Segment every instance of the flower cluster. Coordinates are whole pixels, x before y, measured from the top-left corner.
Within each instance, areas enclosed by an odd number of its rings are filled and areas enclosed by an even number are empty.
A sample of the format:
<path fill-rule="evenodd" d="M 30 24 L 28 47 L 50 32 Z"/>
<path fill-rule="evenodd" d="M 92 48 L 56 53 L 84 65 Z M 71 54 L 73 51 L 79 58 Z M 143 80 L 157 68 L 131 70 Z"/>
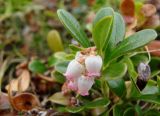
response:
<path fill-rule="evenodd" d="M 100 76 L 100 73 L 102 65 L 102 60 L 101 56 L 97 55 L 96 56 L 96 51 L 95 47 L 91 47 L 84 50 L 85 51 L 77 52 L 77 53 L 74 59 L 69 63 L 65 74 L 67 81 L 67 87 L 73 91 L 77 92 L 78 93 L 83 96 L 85 96 L 89 94 L 89 92 L 88 92 L 91 88 L 94 83 L 94 80 L 95 78 Z"/>

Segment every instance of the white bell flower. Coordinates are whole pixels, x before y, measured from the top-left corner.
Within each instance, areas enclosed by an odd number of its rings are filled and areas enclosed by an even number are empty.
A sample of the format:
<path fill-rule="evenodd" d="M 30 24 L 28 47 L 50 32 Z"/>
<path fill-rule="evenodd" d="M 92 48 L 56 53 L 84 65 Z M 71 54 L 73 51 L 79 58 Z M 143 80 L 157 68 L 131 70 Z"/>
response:
<path fill-rule="evenodd" d="M 94 83 L 94 78 L 84 77 L 86 76 L 82 76 L 78 78 L 78 93 L 83 96 L 89 95 L 89 92 L 88 92 L 91 88 Z"/>
<path fill-rule="evenodd" d="M 81 76 L 81 75 L 84 71 L 84 66 L 77 61 L 76 60 L 72 60 L 68 65 L 66 72 L 64 75 L 64 77 L 65 75 L 68 80 L 72 80 L 73 82 L 74 78 L 77 78 Z"/>
<path fill-rule="evenodd" d="M 85 64 L 88 74 L 89 77 L 91 77 L 94 76 L 92 77 L 99 76 L 100 76 L 100 72 L 102 67 L 102 60 L 101 56 L 97 55 L 98 56 L 88 56 L 85 60 Z"/>

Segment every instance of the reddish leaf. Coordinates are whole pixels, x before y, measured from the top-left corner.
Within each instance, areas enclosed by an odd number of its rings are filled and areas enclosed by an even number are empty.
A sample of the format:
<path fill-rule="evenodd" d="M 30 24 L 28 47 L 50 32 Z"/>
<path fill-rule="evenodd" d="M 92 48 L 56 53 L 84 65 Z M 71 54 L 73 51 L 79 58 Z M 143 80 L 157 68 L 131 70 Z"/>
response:
<path fill-rule="evenodd" d="M 122 14 L 126 23 L 126 24 L 130 24 L 134 22 L 135 20 L 135 11 L 134 0 L 124 0 L 121 2 L 120 9 Z"/>
<path fill-rule="evenodd" d="M 156 40 L 154 41 L 152 41 L 148 46 L 149 51 L 160 49 L 160 41 Z M 160 51 L 154 51 L 156 52 L 151 52 L 152 55 L 156 56 L 160 56 Z"/>

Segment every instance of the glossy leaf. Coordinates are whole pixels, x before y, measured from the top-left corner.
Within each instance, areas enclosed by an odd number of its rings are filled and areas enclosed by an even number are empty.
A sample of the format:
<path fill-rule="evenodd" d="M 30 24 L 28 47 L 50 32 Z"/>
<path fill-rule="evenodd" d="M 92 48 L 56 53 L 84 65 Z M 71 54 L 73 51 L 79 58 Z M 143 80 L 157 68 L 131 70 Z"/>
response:
<path fill-rule="evenodd" d="M 111 80 L 121 78 L 126 74 L 127 69 L 127 65 L 124 63 L 116 63 L 112 64 L 109 64 L 111 65 L 104 70 L 103 74 L 106 80 Z"/>
<path fill-rule="evenodd" d="M 62 105 L 68 105 L 69 103 L 69 96 L 64 96 L 62 92 L 56 92 L 58 93 L 54 93 L 50 98 L 49 96 L 49 100 L 55 103 Z"/>
<path fill-rule="evenodd" d="M 124 112 L 123 116 L 135 116 L 135 112 L 133 108 L 131 107 L 132 108 L 127 108 Z"/>
<path fill-rule="evenodd" d="M 154 30 L 150 29 L 145 29 L 147 30 L 143 30 L 138 32 L 133 35 L 130 36 L 124 40 L 113 50 L 111 54 L 107 54 L 106 57 L 107 57 L 107 61 L 108 61 L 115 58 L 119 57 L 125 54 L 138 48 L 142 47 L 148 43 L 153 40 L 157 37 L 157 33 Z"/>
<path fill-rule="evenodd" d="M 135 70 L 134 67 L 134 66 L 130 58 L 126 57 L 125 58 L 125 63 L 127 64 L 129 77 L 131 81 L 132 85 L 131 86 L 131 91 L 128 91 L 131 93 L 126 93 L 130 95 L 128 96 L 136 96 L 140 94 L 140 90 L 138 88 L 136 84 L 136 80 L 138 75 Z"/>
<path fill-rule="evenodd" d="M 65 27 L 73 37 L 75 39 L 84 47 L 89 47 L 90 45 L 90 43 L 86 35 L 80 26 L 80 25 L 76 19 L 69 13 L 66 11 L 62 9 L 59 9 L 57 12 L 58 16 L 60 20 L 63 24 Z"/>
<path fill-rule="evenodd" d="M 64 83 L 66 78 L 62 75 L 64 74 L 59 73 L 58 71 L 54 71 L 53 73 L 52 71 L 52 78 L 57 82 L 63 84 Z"/>
<path fill-rule="evenodd" d="M 116 105 L 113 109 L 113 116 L 122 116 L 123 114 L 123 110 L 121 106 L 120 105 Z"/>
<path fill-rule="evenodd" d="M 67 68 L 69 62 L 67 61 L 62 61 L 64 62 L 60 62 L 55 65 L 55 70 L 62 74 L 64 74 Z"/>
<path fill-rule="evenodd" d="M 160 93 L 160 76 L 157 76 L 157 83 L 159 90 Z"/>
<path fill-rule="evenodd" d="M 49 57 L 48 60 L 48 64 L 50 67 L 54 66 L 57 62 L 59 60 L 56 59 L 54 55 L 53 55 Z"/>
<path fill-rule="evenodd" d="M 53 30 L 49 32 L 47 36 L 47 42 L 49 47 L 53 52 L 62 51 L 63 51 L 63 46 L 61 38 L 59 32 L 55 30 Z"/>
<path fill-rule="evenodd" d="M 75 52 L 83 50 L 83 49 L 75 45 L 71 44 L 70 43 L 69 47 L 71 50 Z"/>
<path fill-rule="evenodd" d="M 96 16 L 93 22 L 93 28 L 97 23 L 98 22 L 102 19 L 107 16 L 113 16 L 114 14 L 114 10 L 112 8 L 108 7 L 104 8 L 103 8 L 99 10 L 96 14 Z"/>
<path fill-rule="evenodd" d="M 72 107 L 66 107 L 66 111 L 70 112 L 71 113 L 76 113 L 81 111 L 85 109 L 94 109 L 98 107 L 104 107 L 108 105 L 109 105 L 110 101 L 108 99 L 104 98 L 99 98 L 95 100 L 90 102 L 85 103 L 85 105 L 84 106 Z"/>
<path fill-rule="evenodd" d="M 67 54 L 64 52 L 56 52 L 55 54 L 54 52 L 54 56 L 58 61 L 62 62 L 61 61 L 67 60 L 65 58 Z"/>
<path fill-rule="evenodd" d="M 138 66 L 141 62 L 146 63 L 148 62 L 148 57 L 145 55 L 139 54 L 141 55 L 136 55 L 132 57 L 131 58 L 132 61 L 135 66 Z"/>
<path fill-rule="evenodd" d="M 125 33 L 125 23 L 122 16 L 118 13 L 114 13 L 113 26 L 112 31 L 110 36 L 108 45 L 105 51 L 105 54 L 110 53 L 115 46 L 116 48 L 116 45 L 124 39 Z"/>
<path fill-rule="evenodd" d="M 109 105 L 110 102 L 109 99 L 103 98 L 99 98 L 101 99 L 96 99 L 96 100 L 85 104 L 85 108 L 89 109 L 98 108 L 96 107 L 101 107 L 104 106 L 102 107 Z"/>
<path fill-rule="evenodd" d="M 142 116 L 142 110 L 140 106 L 138 105 L 135 106 L 135 111 L 138 116 Z"/>
<path fill-rule="evenodd" d="M 160 96 L 155 94 L 156 95 L 151 94 L 153 95 L 142 95 L 135 97 L 134 98 L 134 99 L 139 100 L 141 100 L 147 102 L 154 103 L 160 105 Z"/>
<path fill-rule="evenodd" d="M 34 60 L 30 62 L 28 67 L 29 69 L 30 70 L 35 73 L 44 73 L 47 69 L 43 63 L 39 60 Z"/>
<path fill-rule="evenodd" d="M 93 28 L 93 36 L 94 42 L 96 46 L 99 50 L 102 50 L 105 44 L 106 46 L 108 43 L 108 38 L 112 23 L 112 17 L 111 16 L 107 16 L 98 21 L 94 27 Z"/>
<path fill-rule="evenodd" d="M 158 94 L 159 90 L 157 86 L 157 83 L 155 81 L 151 80 L 149 80 L 146 86 L 141 93 L 144 94 L 152 94 L 150 95 L 154 94 Z"/>
<path fill-rule="evenodd" d="M 110 88 L 116 95 L 120 97 L 124 97 L 124 96 L 126 93 L 126 88 L 125 83 L 123 79 L 117 79 L 115 80 L 110 80 L 109 79 L 108 84 Z"/>
<path fill-rule="evenodd" d="M 146 109 L 148 110 L 144 111 L 143 116 L 160 116 L 160 112 L 158 110 L 154 109 Z"/>
<path fill-rule="evenodd" d="M 72 113 L 76 113 L 81 111 L 85 109 L 84 108 L 83 106 L 78 106 L 80 107 L 67 107 L 64 109 L 68 112 Z"/>

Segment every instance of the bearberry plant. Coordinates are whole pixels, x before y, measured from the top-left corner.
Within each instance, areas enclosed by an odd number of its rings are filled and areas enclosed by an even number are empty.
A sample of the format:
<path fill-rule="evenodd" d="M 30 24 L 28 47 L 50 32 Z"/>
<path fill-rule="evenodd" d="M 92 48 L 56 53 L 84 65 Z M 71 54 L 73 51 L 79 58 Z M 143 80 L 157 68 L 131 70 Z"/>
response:
<path fill-rule="evenodd" d="M 79 44 L 78 46 L 71 44 L 70 47 L 71 50 L 69 54 L 65 55 L 63 59 L 56 64 L 55 69 L 60 73 L 64 75 L 65 81 L 62 88 L 62 92 L 64 96 L 71 96 L 73 102 L 68 104 L 63 110 L 69 112 L 73 113 L 77 113 L 85 115 L 90 115 L 94 112 L 95 115 L 112 115 L 117 116 L 126 115 L 124 116 L 133 115 L 144 115 L 153 110 L 158 110 L 153 107 L 160 104 L 159 88 L 156 80 L 151 79 L 150 73 L 150 68 L 147 62 L 140 61 L 140 64 L 135 65 L 132 60 L 132 57 L 136 55 L 140 50 L 145 51 L 144 46 L 148 44 L 151 41 L 155 39 L 157 35 L 155 31 L 151 29 L 142 30 L 128 37 L 125 37 L 125 23 L 122 16 L 117 12 L 115 12 L 112 8 L 106 7 L 98 11 L 92 23 L 92 37 L 89 39 L 76 19 L 68 12 L 62 9 L 58 9 L 57 13 L 60 20 L 64 26 L 72 36 Z"/>

